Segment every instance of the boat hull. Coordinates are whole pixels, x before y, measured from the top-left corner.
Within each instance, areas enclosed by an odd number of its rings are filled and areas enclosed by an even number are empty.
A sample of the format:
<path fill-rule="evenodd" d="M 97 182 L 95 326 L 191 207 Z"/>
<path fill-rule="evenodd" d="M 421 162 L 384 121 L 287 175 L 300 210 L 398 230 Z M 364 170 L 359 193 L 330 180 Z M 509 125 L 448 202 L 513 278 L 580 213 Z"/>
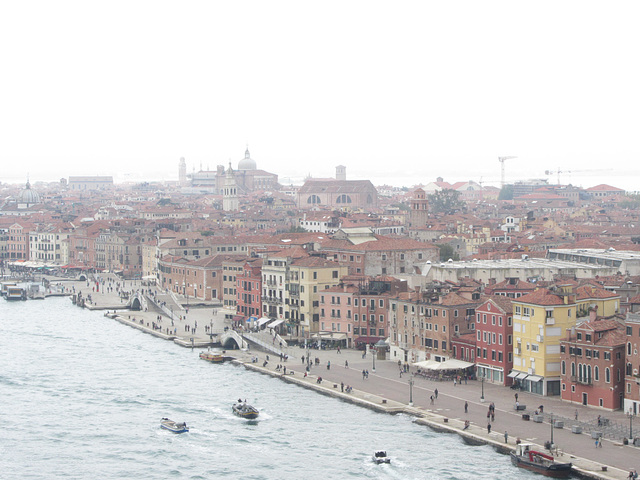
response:
<path fill-rule="evenodd" d="M 511 453 L 511 460 L 514 465 L 520 468 L 526 469 L 552 478 L 567 478 L 570 476 L 572 469 L 572 463 L 555 463 L 551 465 L 545 465 L 532 462 Z"/>
<path fill-rule="evenodd" d="M 234 405 L 232 408 L 234 414 L 242 418 L 249 419 L 254 419 L 258 417 L 259 411 L 253 407 L 249 405 Z"/>
<path fill-rule="evenodd" d="M 201 360 L 202 359 L 211 363 L 223 363 L 225 360 L 224 356 L 219 354 L 215 354 L 207 352 L 202 352 L 199 356 Z"/>
<path fill-rule="evenodd" d="M 161 428 L 168 430 L 174 433 L 184 433 L 189 432 L 189 428 L 187 427 L 185 423 L 177 423 L 167 419 L 161 422 Z"/>

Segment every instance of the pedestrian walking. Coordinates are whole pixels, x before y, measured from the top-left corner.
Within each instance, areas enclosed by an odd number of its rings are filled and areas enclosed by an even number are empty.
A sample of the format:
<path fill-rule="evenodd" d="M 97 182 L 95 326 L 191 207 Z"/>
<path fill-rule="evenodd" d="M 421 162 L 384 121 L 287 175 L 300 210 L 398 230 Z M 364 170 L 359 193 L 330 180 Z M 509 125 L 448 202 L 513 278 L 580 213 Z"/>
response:
<path fill-rule="evenodd" d="M 505 442 L 506 443 L 508 443 L 508 432 L 505 430 L 504 436 Z"/>
<path fill-rule="evenodd" d="M 599 438 L 596 438 L 595 441 L 595 448 L 598 448 L 599 440 Z"/>
<path fill-rule="evenodd" d="M 434 392 L 436 400 L 438 397 L 438 389 L 436 388 Z"/>
<path fill-rule="evenodd" d="M 362 374 L 363 380 L 364 380 L 366 376 L 366 372 L 363 368 Z"/>
<path fill-rule="evenodd" d="M 487 425 L 487 431 L 489 435 L 491 432 L 491 424 L 489 421 Z"/>
<path fill-rule="evenodd" d="M 577 422 L 578 418 L 578 411 L 576 408 L 575 413 L 575 419 Z"/>
<path fill-rule="evenodd" d="M 455 387 L 457 383 L 457 382 L 456 378 L 454 378 L 454 384 L 453 382 L 454 386 Z"/>
<path fill-rule="evenodd" d="M 344 382 L 341 382 L 341 391 L 344 392 Z"/>
<path fill-rule="evenodd" d="M 469 402 L 465 401 L 464 410 L 466 415 L 468 412 L 468 403 Z"/>
<path fill-rule="evenodd" d="M 518 400 L 518 393 L 515 393 L 514 398 L 515 396 L 515 401 L 517 404 Z"/>
<path fill-rule="evenodd" d="M 434 397 L 432 394 L 430 397 L 430 404 L 433 405 L 434 403 Z"/>
<path fill-rule="evenodd" d="M 345 368 L 348 368 L 348 362 L 349 361 L 345 360 Z"/>

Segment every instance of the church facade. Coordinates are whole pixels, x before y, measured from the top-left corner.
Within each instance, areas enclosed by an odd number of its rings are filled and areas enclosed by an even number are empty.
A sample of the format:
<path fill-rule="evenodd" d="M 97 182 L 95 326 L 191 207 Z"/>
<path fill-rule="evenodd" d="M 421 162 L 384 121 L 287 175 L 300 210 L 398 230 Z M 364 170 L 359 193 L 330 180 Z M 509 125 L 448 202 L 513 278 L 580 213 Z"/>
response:
<path fill-rule="evenodd" d="M 245 152 L 245 157 L 239 161 L 237 170 L 233 170 L 233 173 L 238 194 L 245 194 L 262 190 L 276 190 L 279 188 L 278 179 L 278 175 L 257 168 L 257 164 L 250 156 L 248 147 Z M 192 187 L 205 188 L 213 194 L 223 194 L 225 188 L 227 171 L 222 165 L 218 165 L 216 171 L 200 171 L 189 175 Z"/>

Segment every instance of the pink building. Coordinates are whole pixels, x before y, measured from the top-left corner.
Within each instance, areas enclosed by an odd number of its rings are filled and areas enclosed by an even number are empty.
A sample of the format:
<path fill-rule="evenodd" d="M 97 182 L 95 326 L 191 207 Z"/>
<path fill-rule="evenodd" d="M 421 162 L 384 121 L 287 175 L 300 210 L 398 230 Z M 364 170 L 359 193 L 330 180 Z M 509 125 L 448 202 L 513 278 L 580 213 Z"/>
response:
<path fill-rule="evenodd" d="M 237 312 L 245 320 L 251 317 L 260 317 L 262 306 L 262 266 L 263 258 L 251 258 L 244 263 L 241 271 L 236 276 Z"/>
<path fill-rule="evenodd" d="M 486 299 L 476 310 L 476 352 L 477 376 L 490 382 L 509 386 L 513 383 L 509 374 L 513 366 L 513 329 L 512 316 L 513 312 L 511 299 L 501 296 L 495 296 Z"/>
<path fill-rule="evenodd" d="M 28 224 L 14 223 L 9 228 L 9 237 L 7 243 L 7 257 L 9 261 L 18 260 L 27 260 L 29 257 L 29 235 L 30 227 Z"/>

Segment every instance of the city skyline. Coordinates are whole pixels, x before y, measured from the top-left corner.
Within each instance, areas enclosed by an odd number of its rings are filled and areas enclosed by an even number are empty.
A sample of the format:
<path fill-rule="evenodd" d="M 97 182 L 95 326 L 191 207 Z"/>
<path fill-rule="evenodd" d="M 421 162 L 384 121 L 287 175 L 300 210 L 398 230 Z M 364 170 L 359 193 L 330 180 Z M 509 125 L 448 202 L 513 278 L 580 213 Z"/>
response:
<path fill-rule="evenodd" d="M 53 5 L 42 2 L 36 12 L 19 3 L 3 6 L 5 22 L 0 37 L 10 48 L 2 54 L 7 71 L 0 115 L 2 182 L 51 181 L 71 175 L 113 175 L 116 181 L 176 180 L 178 158 L 186 158 L 188 170 L 238 163 L 247 144 L 259 167 L 278 174 L 282 182 L 333 176 L 336 165 L 346 165 L 348 179 L 370 178 L 374 184 L 405 186 L 432 181 L 439 175 L 450 181 L 474 181 L 497 186 L 500 180 L 499 156 L 518 156 L 505 164 L 507 181 L 547 178 L 554 183 L 559 169 L 561 182 L 589 187 L 603 182 L 633 191 L 640 152 L 636 143 L 639 73 L 631 61 L 640 36 L 633 23 L 640 7 L 628 1 L 603 10 L 591 2 L 538 3 L 535 10 L 505 2 L 479 5 L 467 1 L 454 6 L 412 2 L 391 8 L 372 2 L 324 3 L 322 9 L 287 1 L 268 5 L 252 1 L 223 5 L 195 3 L 175 9 L 146 2 L 127 4 L 114 2 L 106 9 L 76 1 Z"/>

